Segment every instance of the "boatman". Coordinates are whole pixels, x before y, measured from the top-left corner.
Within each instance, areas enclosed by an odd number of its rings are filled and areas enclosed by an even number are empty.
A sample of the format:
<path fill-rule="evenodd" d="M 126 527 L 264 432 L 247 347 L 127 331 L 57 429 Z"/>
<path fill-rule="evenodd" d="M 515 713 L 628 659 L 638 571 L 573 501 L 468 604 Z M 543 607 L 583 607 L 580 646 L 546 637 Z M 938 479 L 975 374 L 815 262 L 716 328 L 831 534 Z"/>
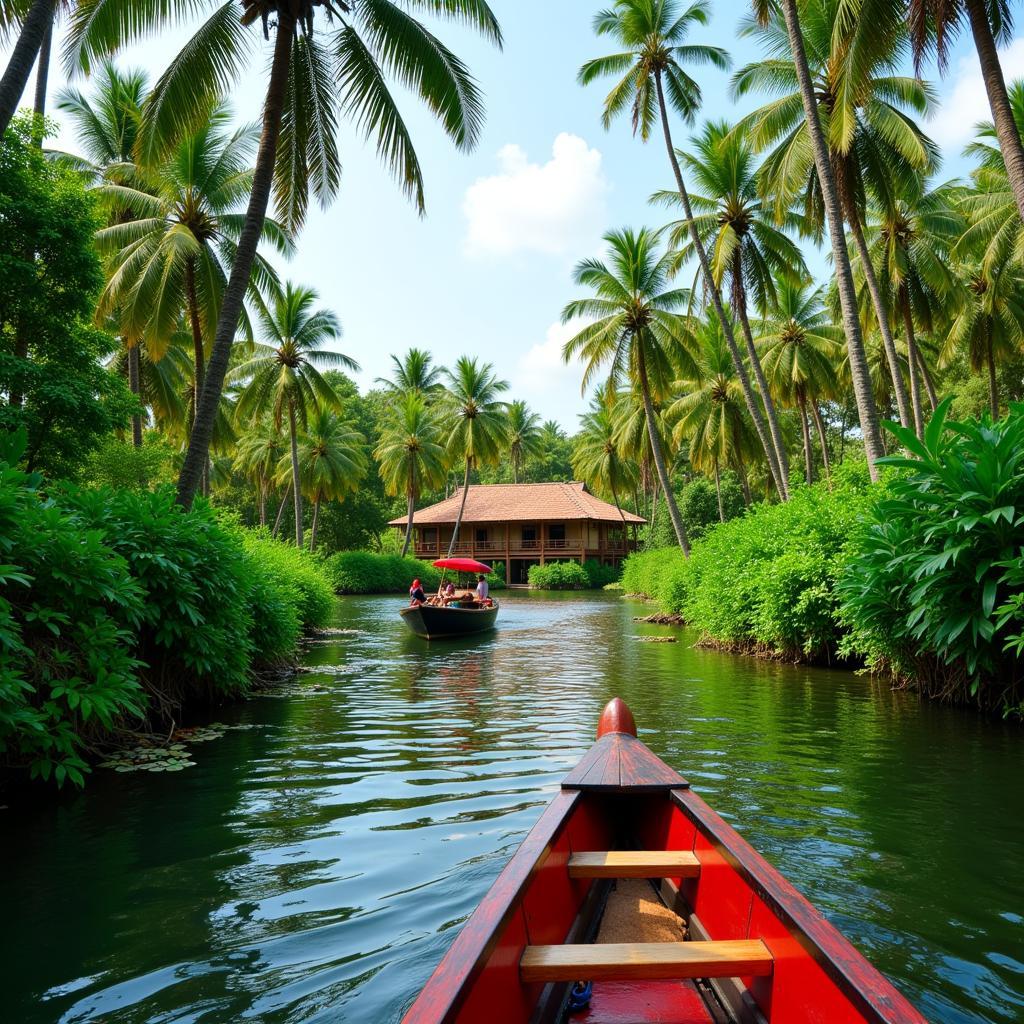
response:
<path fill-rule="evenodd" d="M 409 591 L 411 606 L 417 606 L 422 604 L 426 601 L 425 593 L 418 578 L 413 581 Z"/>
<path fill-rule="evenodd" d="M 482 605 L 489 603 L 488 598 L 489 588 L 485 575 L 479 575 L 476 590 L 476 600 Z"/>

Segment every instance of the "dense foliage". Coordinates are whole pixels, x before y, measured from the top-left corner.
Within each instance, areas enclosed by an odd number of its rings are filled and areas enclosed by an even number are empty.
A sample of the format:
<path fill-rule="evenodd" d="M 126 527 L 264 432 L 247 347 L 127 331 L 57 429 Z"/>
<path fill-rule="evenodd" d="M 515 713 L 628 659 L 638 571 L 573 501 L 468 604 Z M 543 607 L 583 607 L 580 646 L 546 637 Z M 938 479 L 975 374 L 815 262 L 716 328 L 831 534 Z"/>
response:
<path fill-rule="evenodd" d="M 1019 658 L 1024 642 L 1024 405 L 1014 404 L 1004 419 L 947 423 L 948 402 L 939 408 L 920 441 L 911 432 L 894 428 L 908 455 L 885 460 L 903 471 L 872 509 L 870 528 L 861 533 L 852 558 L 840 582 L 843 621 L 849 629 L 844 648 L 864 656 L 871 668 L 918 687 L 926 694 L 1020 713 L 1024 706 Z"/>
<path fill-rule="evenodd" d="M 427 594 L 438 589 L 442 573 L 429 562 L 395 554 L 385 554 L 366 551 L 346 551 L 335 554 L 327 560 L 326 565 L 336 592 L 342 594 L 404 593 L 408 591 L 413 580 L 419 578 Z M 492 589 L 505 586 L 502 563 L 487 578 Z"/>
<path fill-rule="evenodd" d="M 251 685 L 254 668 L 283 664 L 292 658 L 302 628 L 324 625 L 331 611 L 331 582 L 311 556 L 220 521 L 205 503 L 186 512 L 173 502 L 173 492 L 59 487 L 48 497 L 39 492 L 41 478 L 16 468 L 27 442 L 24 431 L 7 437 L 0 454 L 0 756 L 8 767 L 28 766 L 33 776 L 80 783 L 85 765 L 82 752 L 104 741 L 115 729 L 172 720 L 186 702 L 242 694 Z"/>
<path fill-rule="evenodd" d="M 542 565 L 532 565 L 528 571 L 528 582 L 531 589 L 552 590 L 571 590 L 598 589 L 618 581 L 621 572 L 617 567 L 605 565 L 595 559 L 588 559 L 584 564 L 574 561 L 550 561 Z"/>

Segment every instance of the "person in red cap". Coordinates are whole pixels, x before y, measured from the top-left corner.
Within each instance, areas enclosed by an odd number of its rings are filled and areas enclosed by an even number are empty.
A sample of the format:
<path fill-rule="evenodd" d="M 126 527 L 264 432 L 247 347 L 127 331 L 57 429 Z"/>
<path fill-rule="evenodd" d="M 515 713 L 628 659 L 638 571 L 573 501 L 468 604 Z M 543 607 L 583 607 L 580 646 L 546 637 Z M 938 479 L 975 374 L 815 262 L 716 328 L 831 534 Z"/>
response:
<path fill-rule="evenodd" d="M 413 581 L 409 591 L 411 606 L 417 606 L 425 603 L 426 597 L 420 581 L 417 577 Z"/>

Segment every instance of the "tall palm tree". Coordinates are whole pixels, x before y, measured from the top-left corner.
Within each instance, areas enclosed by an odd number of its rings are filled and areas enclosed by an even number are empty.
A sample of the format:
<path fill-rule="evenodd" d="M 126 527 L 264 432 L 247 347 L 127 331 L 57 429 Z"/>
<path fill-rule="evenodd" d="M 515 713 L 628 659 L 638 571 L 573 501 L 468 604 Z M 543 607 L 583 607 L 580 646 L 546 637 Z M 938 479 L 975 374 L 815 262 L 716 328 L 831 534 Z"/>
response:
<path fill-rule="evenodd" d="M 314 0 L 246 0 L 241 11 L 235 2 L 176 0 L 142 7 L 119 0 L 81 0 L 74 11 L 65 59 L 68 68 L 88 71 L 95 60 L 168 23 L 210 12 L 155 85 L 147 106 L 146 130 L 140 142 L 142 157 L 150 162 L 167 141 L 196 128 L 214 98 L 223 94 L 253 60 L 252 33 L 246 29 L 259 21 L 273 44 L 258 153 L 243 227 L 221 307 L 199 409 L 178 486 L 178 502 L 190 506 L 206 463 L 211 431 L 272 190 L 282 221 L 294 232 L 304 219 L 310 191 L 324 204 L 338 188 L 341 167 L 337 144 L 337 122 L 342 113 L 376 144 L 378 152 L 422 213 L 424 203 L 422 174 L 410 134 L 388 85 L 389 74 L 420 96 L 459 148 L 470 149 L 478 140 L 484 118 L 481 93 L 464 63 L 414 15 L 417 10 L 466 23 L 500 46 L 501 30 L 486 0 L 376 0 L 327 4 Z M 313 31 L 318 7 L 329 20 L 324 31 Z"/>
<path fill-rule="evenodd" d="M 809 141 L 829 234 L 853 386 L 871 479 L 878 479 L 876 460 L 884 455 L 884 451 L 858 312 L 856 295 L 843 221 L 843 214 L 807 54 L 797 0 L 751 0 L 756 21 L 763 29 L 775 24 L 782 29 L 789 59 L 780 65 L 780 72 L 788 77 L 795 72 L 799 98 L 806 121 L 806 137 Z M 782 22 L 777 18 L 781 8 Z"/>
<path fill-rule="evenodd" d="M 798 409 L 803 441 L 806 480 L 813 483 L 813 463 L 808 412 L 813 414 L 823 453 L 823 462 L 828 473 L 828 452 L 826 435 L 817 403 L 835 392 L 836 366 L 842 347 L 841 331 L 833 325 L 824 304 L 822 288 L 815 289 L 807 282 L 796 282 L 783 278 L 778 281 L 777 300 L 769 314 L 764 320 L 757 343 L 769 384 L 782 403 Z"/>
<path fill-rule="evenodd" d="M 540 418 L 538 414 L 532 412 L 523 400 L 515 400 L 508 405 L 507 424 L 509 454 L 513 472 L 514 483 L 518 483 L 526 460 L 535 456 L 542 450 Z"/>
<path fill-rule="evenodd" d="M 393 374 L 391 378 L 378 378 L 374 381 L 390 393 L 401 394 L 416 392 L 425 396 L 436 395 L 443 387 L 443 368 L 434 364 L 432 355 L 424 350 L 412 347 L 402 356 L 391 355 Z"/>
<path fill-rule="evenodd" d="M 680 548 L 688 556 L 690 545 L 668 474 L 655 413 L 654 397 L 665 398 L 681 367 L 684 371 L 695 365 L 687 347 L 688 323 L 680 312 L 690 300 L 688 289 L 666 289 L 672 254 L 658 254 L 655 235 L 646 229 L 636 232 L 626 229 L 605 234 L 609 261 L 589 259 L 579 262 L 574 271 L 574 283 L 591 288 L 595 295 L 570 302 L 562 311 L 563 324 L 576 317 L 594 320 L 565 343 L 562 353 L 566 363 L 579 355 L 586 363 L 582 385 L 584 392 L 602 368 L 608 367 L 608 387 L 615 392 L 625 377 L 641 392 L 652 455 Z"/>
<path fill-rule="evenodd" d="M 342 501 L 346 494 L 357 491 L 368 470 L 367 439 L 349 422 L 327 408 L 320 407 L 310 419 L 298 445 L 299 472 L 304 493 L 314 503 L 309 540 L 309 551 L 315 551 L 320 508 L 323 501 Z"/>
<path fill-rule="evenodd" d="M 610 493 L 621 519 L 624 537 L 628 528 L 619 495 L 635 487 L 638 474 L 637 463 L 623 458 L 616 440 L 616 421 L 607 396 L 599 393 L 592 397 L 589 410 L 580 420 L 580 429 L 574 440 L 572 462 L 574 475 L 600 493 Z"/>
<path fill-rule="evenodd" d="M 747 481 L 746 462 L 757 450 L 757 440 L 745 411 L 742 392 L 728 349 L 717 319 L 706 318 L 694 334 L 698 348 L 696 375 L 678 383 L 684 393 L 667 408 L 666 416 L 674 425 L 675 440 L 687 439 L 690 462 L 695 470 L 711 474 L 715 482 L 720 519 L 725 520 L 721 489 L 721 469 L 734 467 L 743 481 Z"/>
<path fill-rule="evenodd" d="M 886 46 L 878 46 L 864 67 L 851 60 L 846 38 L 839 34 L 838 9 L 844 0 L 808 0 L 803 7 L 804 35 L 842 214 L 850 229 L 889 362 L 901 423 L 910 426 L 910 409 L 898 362 L 887 306 L 865 243 L 864 220 L 868 197 L 884 208 L 895 201 L 897 183 L 931 171 L 937 163 L 937 149 L 912 120 L 912 114 L 927 115 L 933 98 L 932 90 L 921 80 L 900 75 L 902 37 L 893 35 Z M 738 96 L 758 87 L 778 96 L 742 122 L 750 130 L 755 146 L 774 150 L 764 162 L 762 187 L 774 194 L 780 213 L 802 198 L 809 219 L 819 224 L 823 219 L 819 186 L 806 138 L 807 128 L 801 106 L 797 77 L 788 56 L 788 39 L 780 18 L 763 27 L 750 20 L 742 31 L 760 37 L 770 57 L 742 68 L 733 81 Z"/>
<path fill-rule="evenodd" d="M 759 196 L 756 160 L 746 135 L 723 121 L 711 121 L 693 141 L 694 152 L 678 154 L 692 174 L 699 191 L 690 195 L 697 212 L 694 224 L 706 247 L 711 251 L 711 270 L 718 288 L 730 281 L 730 303 L 742 327 L 747 356 L 764 404 L 776 456 L 781 468 L 784 485 L 788 487 L 788 461 L 778 416 L 755 348 L 749 319 L 748 298 L 752 294 L 756 308 L 763 312 L 774 298 L 774 274 L 782 272 L 801 278 L 807 275 L 806 263 L 797 244 L 779 227 L 768 203 Z M 688 225 L 676 223 L 672 227 L 671 244 L 680 246 L 680 262 L 687 260 L 694 250 L 687 240 Z M 678 195 L 673 191 L 655 193 L 654 201 L 677 203 Z M 802 220 L 787 210 L 783 221 L 788 228 L 798 228 Z"/>
<path fill-rule="evenodd" d="M 322 345 L 341 337 L 341 324 L 331 311 L 313 308 L 318 297 L 315 290 L 287 283 L 272 305 L 260 311 L 262 331 L 267 343 L 254 345 L 255 355 L 239 365 L 232 375 L 232 381 L 242 386 L 235 413 L 239 421 L 250 421 L 269 415 L 279 430 L 287 413 L 289 427 L 296 547 L 304 547 L 302 489 L 298 451 L 298 424 L 307 425 L 309 412 L 324 408 L 335 409 L 341 404 L 332 387 L 321 375 L 316 364 L 358 371 L 358 364 L 348 356 L 323 349 Z"/>
<path fill-rule="evenodd" d="M 589 61 L 579 71 L 578 80 L 584 85 L 607 75 L 621 76 L 604 101 L 603 123 L 607 129 L 616 116 L 631 106 L 633 129 L 646 142 L 659 119 L 682 210 L 703 280 L 726 338 L 752 420 L 755 424 L 779 493 L 786 494 L 786 484 L 770 436 L 712 274 L 707 252 L 695 225 L 690 200 L 673 143 L 669 120 L 669 106 L 688 123 L 692 122 L 701 102 L 700 88 L 684 69 L 683 64 L 709 64 L 724 70 L 730 65 L 726 52 L 718 47 L 684 43 L 692 27 L 709 22 L 710 0 L 696 0 L 680 12 L 678 0 L 616 0 L 613 7 L 599 12 L 593 21 L 596 34 L 613 36 L 625 51 Z"/>
<path fill-rule="evenodd" d="M 460 459 L 464 464 L 464 478 L 460 504 L 447 555 L 451 556 L 455 548 L 464 512 L 473 466 L 498 462 L 507 443 L 507 405 L 499 396 L 509 389 L 509 383 L 496 377 L 491 363 L 479 363 L 475 357 L 462 356 L 458 359 L 453 369 L 445 371 L 447 379 L 447 417 L 450 423 L 446 446 L 451 460 Z"/>
<path fill-rule="evenodd" d="M 387 493 L 391 495 L 404 495 L 407 503 L 407 524 L 401 555 L 405 558 L 410 545 L 417 502 L 424 490 L 439 486 L 444 482 L 448 470 L 447 455 L 443 442 L 442 429 L 436 412 L 427 402 L 423 394 L 417 391 L 408 391 L 382 429 L 374 454 Z"/>
<path fill-rule="evenodd" d="M 0 138 L 4 134 L 17 108 L 42 45 L 52 27 L 57 0 L 33 0 L 26 2 L 5 4 L 0 14 L 0 29 L 5 29 L 13 33 L 17 29 L 17 38 L 6 68 L 0 79 Z"/>
<path fill-rule="evenodd" d="M 266 504 L 269 490 L 280 462 L 286 455 L 283 437 L 279 428 L 274 425 L 273 420 L 269 417 L 252 423 L 251 427 L 240 435 L 234 449 L 234 467 L 256 486 L 258 497 L 259 525 L 266 526 Z"/>

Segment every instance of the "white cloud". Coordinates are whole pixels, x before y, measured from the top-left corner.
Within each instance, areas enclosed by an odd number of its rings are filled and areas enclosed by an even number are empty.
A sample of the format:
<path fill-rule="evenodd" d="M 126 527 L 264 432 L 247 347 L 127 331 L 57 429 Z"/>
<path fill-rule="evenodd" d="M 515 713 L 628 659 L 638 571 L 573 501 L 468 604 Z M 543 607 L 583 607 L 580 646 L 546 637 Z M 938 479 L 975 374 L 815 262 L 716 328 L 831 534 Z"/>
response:
<path fill-rule="evenodd" d="M 950 87 L 934 116 L 925 125 L 929 134 L 945 151 L 953 150 L 948 155 L 958 155 L 961 147 L 973 138 L 975 125 L 980 121 L 991 120 L 991 111 L 976 51 L 972 47 L 969 54 L 960 59 L 949 81 Z M 1008 83 L 1024 76 L 1024 38 L 1018 38 L 999 53 L 1005 79 Z"/>
<path fill-rule="evenodd" d="M 554 255 L 572 255 L 593 249 L 604 228 L 606 211 L 605 200 L 610 187 L 603 171 L 601 153 L 578 136 L 562 132 L 554 140 L 551 159 L 543 164 L 529 162 L 526 152 L 516 144 L 506 145 L 497 153 L 500 173 L 479 179 L 466 190 L 462 209 L 468 222 L 465 243 L 470 254 L 506 255 L 523 252 L 536 252 Z"/>
<path fill-rule="evenodd" d="M 564 344 L 591 321 L 581 318 L 574 318 L 565 323 L 553 323 L 547 328 L 544 339 L 535 343 L 520 356 L 513 377 L 514 391 L 517 397 L 523 397 L 545 419 L 552 418 L 561 422 L 567 429 L 576 430 L 576 415 L 584 410 L 586 402 L 580 392 L 584 367 L 577 358 L 566 364 L 561 353 Z"/>

